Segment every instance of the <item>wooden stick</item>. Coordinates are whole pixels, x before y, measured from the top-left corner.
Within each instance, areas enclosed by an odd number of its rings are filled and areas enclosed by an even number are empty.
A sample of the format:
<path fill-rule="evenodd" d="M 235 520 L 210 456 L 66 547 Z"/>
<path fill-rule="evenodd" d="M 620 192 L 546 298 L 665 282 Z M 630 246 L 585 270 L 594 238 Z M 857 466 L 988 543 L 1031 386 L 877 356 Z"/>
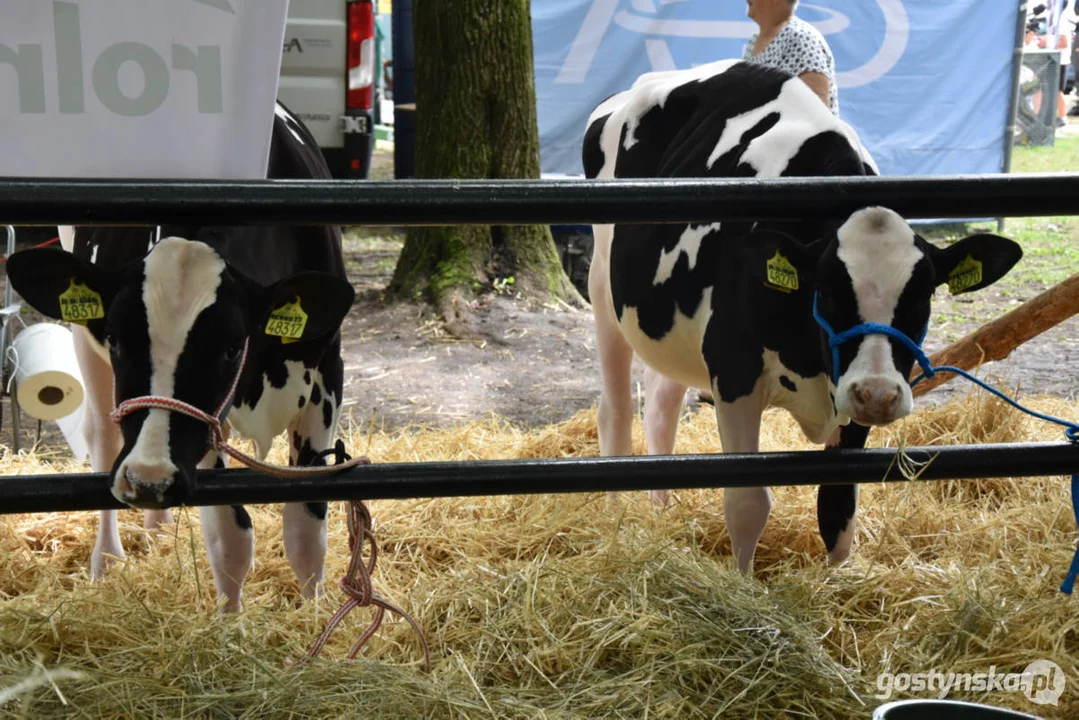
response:
<path fill-rule="evenodd" d="M 970 335 L 955 342 L 930 357 L 933 366 L 950 365 L 967 371 L 986 362 L 1003 360 L 1009 356 L 1014 349 L 1079 312 L 1079 273 L 1042 293 L 997 319 L 983 326 Z M 941 373 L 931 379 L 923 380 L 913 388 L 913 396 L 920 396 L 955 377 L 953 373 Z M 910 379 L 920 374 L 921 368 L 916 365 Z"/>

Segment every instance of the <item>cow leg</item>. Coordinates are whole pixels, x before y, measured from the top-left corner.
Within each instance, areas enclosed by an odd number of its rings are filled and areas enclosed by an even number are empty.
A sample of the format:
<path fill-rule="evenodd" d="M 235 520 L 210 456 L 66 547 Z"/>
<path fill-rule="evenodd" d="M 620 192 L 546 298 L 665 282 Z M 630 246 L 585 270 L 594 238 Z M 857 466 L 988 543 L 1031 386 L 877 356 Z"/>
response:
<path fill-rule="evenodd" d="M 740 571 L 747 574 L 751 570 L 757 545 L 762 534 L 771 510 L 771 495 L 768 487 L 742 487 L 724 489 L 724 515 L 734 554 Z M 720 393 L 713 382 L 717 421 L 723 453 L 747 453 L 758 452 L 762 407 L 759 386 L 749 395 L 740 398 L 730 403 L 719 401 Z"/>
<path fill-rule="evenodd" d="M 144 529 L 156 529 L 165 524 L 173 523 L 173 516 L 171 508 L 163 510 L 144 510 Z"/>
<path fill-rule="evenodd" d="M 250 516 L 241 505 L 227 506 L 204 506 L 199 508 L 203 537 L 214 580 L 219 605 L 222 612 L 239 612 L 242 608 L 242 588 L 253 562 L 254 548 L 254 534 Z M 213 467 L 226 468 L 225 456 L 210 452 L 198 465 L 199 470 Z"/>
<path fill-rule="evenodd" d="M 303 597 L 308 599 L 316 597 L 321 591 L 327 547 L 327 503 L 323 502 L 286 504 L 283 512 L 284 538 L 286 555 L 300 585 Z M 342 388 L 339 383 L 326 381 L 326 374 L 313 373 L 312 395 L 321 396 L 321 403 L 308 402 L 289 427 L 291 465 L 306 466 L 316 464 L 315 457 L 321 451 L 332 447 L 339 417 L 340 409 L 337 401 L 341 396 Z M 334 363 L 342 362 L 332 349 L 329 355 Z M 323 465 L 327 463 L 324 459 L 316 462 Z M 335 377 L 337 373 L 331 372 L 329 377 Z M 328 384 L 336 387 L 327 388 Z"/>
<path fill-rule="evenodd" d="M 817 514 L 819 531 L 826 548 L 829 562 L 833 564 L 841 562 L 849 557 L 854 537 L 859 489 L 858 484 L 843 484 L 841 485 L 821 485 L 818 490 Z M 852 422 L 847 425 L 839 427 L 826 444 L 826 448 L 863 448 L 868 437 L 869 428 Z"/>
<path fill-rule="evenodd" d="M 627 456 L 632 454 L 632 434 L 633 408 L 631 386 L 631 371 L 633 351 L 620 332 L 609 292 L 606 261 L 597 255 L 590 266 L 589 283 L 589 294 L 593 301 L 593 310 L 602 387 L 597 410 L 597 428 L 601 456 Z M 596 232 L 610 232 L 609 226 L 596 226 Z M 608 492 L 607 497 L 612 501 L 617 498 L 617 492 Z M 597 238 L 597 247 L 601 244 Z"/>
<path fill-rule="evenodd" d="M 644 413 L 644 431 L 649 455 L 669 455 L 673 453 L 676 437 L 677 424 L 684 402 L 687 386 L 675 382 L 648 367 L 645 372 L 645 380 L 646 395 Z M 655 504 L 665 506 L 668 500 L 668 490 L 651 490 L 651 498 Z"/>
<path fill-rule="evenodd" d="M 85 388 L 85 415 L 83 425 L 89 450 L 89 457 L 92 472 L 107 472 L 111 469 L 122 446 L 119 429 L 109 417 L 112 407 L 112 385 L 113 379 L 111 366 L 93 347 L 94 342 L 84 327 L 72 326 L 74 348 Z M 91 555 L 90 575 L 92 580 L 101 579 L 114 561 L 126 559 L 119 533 L 117 511 L 110 510 L 100 512 L 98 533 Z"/>

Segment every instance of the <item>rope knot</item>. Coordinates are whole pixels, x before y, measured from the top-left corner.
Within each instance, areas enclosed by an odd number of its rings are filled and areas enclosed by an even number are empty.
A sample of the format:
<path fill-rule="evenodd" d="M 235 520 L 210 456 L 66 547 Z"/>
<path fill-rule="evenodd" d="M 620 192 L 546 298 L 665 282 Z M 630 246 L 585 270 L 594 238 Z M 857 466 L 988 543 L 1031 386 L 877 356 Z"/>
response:
<path fill-rule="evenodd" d="M 307 662 L 318 656 L 332 632 L 353 608 L 373 606 L 377 609 L 373 620 L 351 648 L 347 657 L 353 660 L 381 625 L 386 611 L 389 610 L 405 619 L 419 636 L 424 655 L 425 669 L 430 670 L 430 650 L 423 632 L 416 620 L 407 612 L 375 593 L 373 587 L 372 576 L 377 559 L 378 547 L 371 529 L 371 514 L 363 501 L 354 500 L 349 502 L 347 522 L 351 555 L 349 567 L 340 584 L 341 589 L 349 598 L 329 620 L 323 632 L 315 642 L 303 662 Z M 370 557 L 365 563 L 363 559 L 363 546 L 366 541 L 370 546 Z"/>

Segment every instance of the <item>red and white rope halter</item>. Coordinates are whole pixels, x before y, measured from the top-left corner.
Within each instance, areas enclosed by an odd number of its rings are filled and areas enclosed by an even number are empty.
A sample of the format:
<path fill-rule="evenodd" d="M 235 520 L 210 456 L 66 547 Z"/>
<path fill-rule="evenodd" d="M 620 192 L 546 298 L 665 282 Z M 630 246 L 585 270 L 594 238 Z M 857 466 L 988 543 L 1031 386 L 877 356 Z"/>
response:
<path fill-rule="evenodd" d="M 430 654 L 428 644 L 420 626 L 411 615 L 374 592 L 371 576 L 377 559 L 377 545 L 371 530 L 371 517 L 368 509 L 361 500 L 350 500 L 348 522 L 351 559 L 349 568 L 341 583 L 342 589 L 349 598 L 330 620 L 325 629 L 308 652 L 304 662 L 317 656 L 335 628 L 353 608 L 373 605 L 377 608 L 375 618 L 350 650 L 348 657 L 353 659 L 382 623 L 386 609 L 404 618 L 418 633 L 423 649 L 426 668 L 430 668 Z M 116 391 L 114 378 L 114 409 L 109 416 L 118 425 L 127 414 L 142 410 L 158 409 L 182 414 L 205 423 L 210 430 L 212 451 L 225 453 L 249 468 L 280 478 L 297 478 L 333 474 L 351 467 L 370 463 L 369 458 L 361 456 L 332 466 L 284 467 L 269 464 L 229 446 L 222 425 L 235 396 L 246 362 L 249 346 L 249 337 L 244 343 L 238 369 L 228 392 L 213 415 L 178 399 L 151 395 L 136 397 L 116 404 Z M 371 543 L 371 555 L 367 564 L 361 559 L 364 541 Z"/>

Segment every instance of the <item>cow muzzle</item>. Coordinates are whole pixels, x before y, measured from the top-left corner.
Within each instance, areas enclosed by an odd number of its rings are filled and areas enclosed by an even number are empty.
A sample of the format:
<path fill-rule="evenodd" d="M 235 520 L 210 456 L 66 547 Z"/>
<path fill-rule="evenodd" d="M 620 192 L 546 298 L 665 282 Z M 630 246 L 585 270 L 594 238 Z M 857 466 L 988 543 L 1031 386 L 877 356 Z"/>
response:
<path fill-rule="evenodd" d="M 133 452 L 116 465 L 112 475 L 112 493 L 120 501 L 137 508 L 159 509 L 182 504 L 193 495 L 196 487 L 196 468 L 177 467 L 164 453 L 167 443 L 149 441 L 146 448 L 139 448 L 146 428 L 145 423 Z M 245 340 L 238 367 L 228 392 L 212 414 L 175 398 L 149 395 L 116 402 L 110 418 L 119 425 L 128 414 L 141 410 L 160 411 L 185 415 L 207 425 L 207 448 L 215 450 L 222 449 L 226 444 L 221 424 L 236 393 L 246 361 L 250 339 Z M 157 428 L 159 434 L 168 432 L 168 424 L 164 423 Z"/>
<path fill-rule="evenodd" d="M 144 509 L 161 509 L 183 504 L 191 495 L 193 484 L 187 473 L 170 462 L 128 462 L 124 461 L 113 473 L 112 493 L 117 499 L 132 507 Z"/>
<path fill-rule="evenodd" d="M 904 344 L 928 376 L 934 372 L 921 347 L 928 330 L 928 324 L 916 342 L 896 328 L 876 323 L 863 323 L 837 334 L 819 313 L 816 294 L 814 294 L 813 316 L 828 338 L 828 344 L 832 354 L 833 383 L 836 387 L 836 411 L 863 425 L 886 425 L 908 415 L 913 410 L 913 396 L 908 383 L 893 367 L 889 372 L 880 372 L 883 362 L 866 363 L 867 366 L 878 365 L 875 371 L 866 366 L 841 378 L 839 374 L 839 346 L 862 336 L 885 336 Z M 887 351 L 887 347 L 880 347 L 879 351 Z"/>
<path fill-rule="evenodd" d="M 895 377 L 880 376 L 876 377 L 865 377 L 845 383 L 841 383 L 837 397 L 837 410 L 861 425 L 886 425 L 908 415 L 912 408 L 912 395 L 908 387 L 896 381 Z"/>

